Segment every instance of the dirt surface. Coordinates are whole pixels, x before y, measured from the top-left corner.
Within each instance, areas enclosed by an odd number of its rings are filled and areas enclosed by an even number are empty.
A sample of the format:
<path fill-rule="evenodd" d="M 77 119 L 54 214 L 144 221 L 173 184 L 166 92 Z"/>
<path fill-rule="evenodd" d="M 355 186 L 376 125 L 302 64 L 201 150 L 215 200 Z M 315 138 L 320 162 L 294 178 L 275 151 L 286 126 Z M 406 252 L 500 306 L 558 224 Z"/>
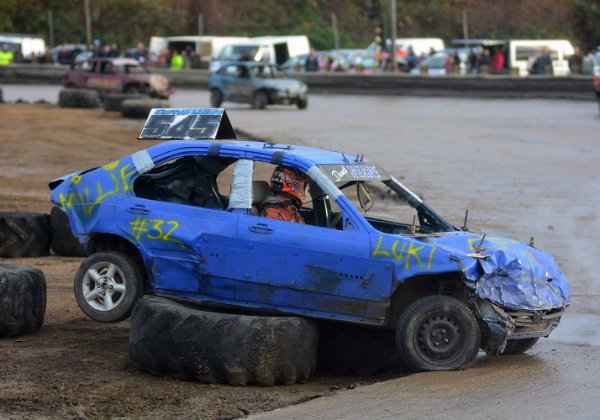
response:
<path fill-rule="evenodd" d="M 277 418 L 599 418 L 598 390 L 600 386 L 600 284 L 597 280 L 600 194 L 598 175 L 600 120 L 596 104 L 565 101 L 526 101 L 312 95 L 306 112 L 280 106 L 263 112 L 236 105 L 226 108 L 233 124 L 262 137 L 285 142 L 300 143 L 367 155 L 425 198 L 432 207 L 457 226 L 462 224 L 465 208 L 470 210 L 469 227 L 474 231 L 497 232 L 526 242 L 534 234 L 537 245 L 553 254 L 572 285 L 571 307 L 550 339 L 544 339 L 525 356 L 479 357 L 475 367 L 466 371 L 363 378 L 317 376 L 304 385 L 270 388 L 211 386 L 154 377 L 138 371 L 129 364 L 126 352 L 127 323 L 109 325 L 92 322 L 79 313 L 72 294 L 72 279 L 80 259 L 48 258 L 15 261 L 43 269 L 50 285 L 47 321 L 41 332 L 18 339 L 0 339 L 0 416 L 29 417 L 123 416 L 144 417 L 236 417 L 268 410 L 326 394 L 330 396 L 262 415 Z M 76 170 L 103 164 L 143 147 L 135 139 L 142 124 L 98 111 L 68 111 L 42 106 L 0 105 L 0 125 L 12 127 L 1 132 L 0 209 L 49 211 L 47 180 Z M 207 92 L 179 90 L 171 99 L 172 106 L 207 106 Z M 348 391 L 349 384 L 379 382 Z M 35 100 L 37 87 L 29 88 L 30 100 Z"/>
<path fill-rule="evenodd" d="M 318 375 L 307 384 L 269 388 L 208 385 L 151 376 L 134 368 L 127 355 L 128 321 L 112 325 L 94 322 L 83 315 L 74 300 L 72 288 L 74 275 L 82 259 L 52 256 L 42 258 L 4 259 L 0 261 L 32 266 L 41 269 L 46 276 L 48 291 L 47 311 L 44 325 L 38 333 L 20 337 L 0 339 L 0 418 L 64 417 L 168 417 L 233 418 L 297 403 L 338 390 L 374 382 L 379 378 L 337 377 Z M 102 165 L 144 147 L 136 139 L 144 121 L 123 119 L 117 114 L 94 110 L 67 110 L 47 105 L 16 105 L 0 104 L 0 124 L 2 128 L 0 163 L 0 211 L 50 212 L 48 181 L 73 171 Z"/>

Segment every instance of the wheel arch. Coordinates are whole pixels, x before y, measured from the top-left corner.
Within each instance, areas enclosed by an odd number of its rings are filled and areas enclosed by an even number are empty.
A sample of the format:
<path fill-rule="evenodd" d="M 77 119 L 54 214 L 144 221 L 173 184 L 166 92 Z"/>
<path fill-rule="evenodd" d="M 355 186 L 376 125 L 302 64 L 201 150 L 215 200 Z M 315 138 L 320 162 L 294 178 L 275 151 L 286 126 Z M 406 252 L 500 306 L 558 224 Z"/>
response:
<path fill-rule="evenodd" d="M 423 297 L 431 295 L 445 295 L 453 297 L 468 305 L 467 298 L 467 290 L 462 273 L 457 271 L 450 272 L 422 275 L 411 277 L 399 284 L 394 291 L 390 299 L 390 305 L 387 312 L 384 325 L 389 328 L 395 328 L 400 316 L 409 305 L 417 299 Z"/>
<path fill-rule="evenodd" d="M 138 266 L 144 279 L 144 285 L 148 287 L 149 280 L 142 255 L 139 249 L 130 241 L 118 235 L 106 233 L 99 233 L 92 236 L 88 242 L 86 248 L 88 255 L 101 251 L 116 251 L 124 254 L 133 259 Z"/>

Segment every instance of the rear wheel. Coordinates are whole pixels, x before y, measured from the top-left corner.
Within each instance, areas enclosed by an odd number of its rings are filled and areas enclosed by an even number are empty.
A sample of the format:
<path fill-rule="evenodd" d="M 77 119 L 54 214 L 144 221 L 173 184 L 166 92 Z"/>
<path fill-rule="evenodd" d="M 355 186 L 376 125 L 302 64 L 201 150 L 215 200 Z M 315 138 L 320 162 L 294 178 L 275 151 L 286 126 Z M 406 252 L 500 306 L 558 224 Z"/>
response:
<path fill-rule="evenodd" d="M 306 98 L 299 98 L 297 102 L 297 108 L 302 110 L 307 108 L 308 103 L 308 99 Z"/>
<path fill-rule="evenodd" d="M 210 94 L 211 92 L 210 101 L 211 105 L 213 108 L 217 108 L 222 104 L 223 100 L 223 95 L 220 90 L 216 89 L 211 89 Z"/>
<path fill-rule="evenodd" d="M 96 321 L 109 323 L 121 321 L 129 317 L 136 302 L 143 294 L 143 283 L 141 271 L 135 262 L 126 255 L 110 251 L 94 253 L 84 260 L 75 276 L 74 289 L 76 301 L 83 312 L 88 316 Z"/>
<path fill-rule="evenodd" d="M 252 104 L 252 108 L 257 109 L 265 109 L 268 103 L 268 99 L 267 94 L 263 91 L 259 91 L 254 94 Z"/>
<path fill-rule="evenodd" d="M 504 351 L 500 354 L 505 355 L 510 355 L 521 354 L 525 352 L 535 346 L 539 340 L 539 338 L 527 338 L 529 339 L 508 340 Z"/>
<path fill-rule="evenodd" d="M 467 368 L 472 365 L 479 350 L 480 336 L 480 330 L 476 319 L 472 311 L 466 305 L 455 298 L 443 295 L 434 295 L 421 298 L 412 303 L 401 315 L 396 328 L 396 343 L 401 357 L 404 363 L 413 370 L 420 371 L 454 370 Z"/>

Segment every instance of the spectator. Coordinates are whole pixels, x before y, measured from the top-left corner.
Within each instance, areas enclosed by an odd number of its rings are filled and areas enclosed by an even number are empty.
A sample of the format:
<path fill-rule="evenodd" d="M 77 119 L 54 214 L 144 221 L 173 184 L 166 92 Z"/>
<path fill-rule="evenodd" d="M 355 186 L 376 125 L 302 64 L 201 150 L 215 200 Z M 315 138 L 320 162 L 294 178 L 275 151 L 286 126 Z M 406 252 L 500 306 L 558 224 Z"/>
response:
<path fill-rule="evenodd" d="M 50 49 L 47 46 L 44 53 L 39 56 L 38 57 L 38 62 L 41 64 L 51 64 L 54 62 L 52 54 Z"/>
<path fill-rule="evenodd" d="M 117 44 L 113 42 L 110 46 L 109 55 L 107 56 L 115 58 L 120 56 L 120 50 Z"/>
<path fill-rule="evenodd" d="M 406 72 L 411 73 L 409 72 L 417 66 L 417 61 L 418 59 L 411 45 L 408 49 L 408 52 L 406 56 Z"/>
<path fill-rule="evenodd" d="M 94 41 L 93 52 L 93 57 L 105 57 L 105 53 L 103 48 L 99 39 L 95 39 Z"/>
<path fill-rule="evenodd" d="M 553 66 L 551 57 L 549 51 L 548 47 L 543 47 L 541 53 L 537 58 L 533 64 L 531 74 L 538 75 L 553 75 Z"/>
<path fill-rule="evenodd" d="M 579 47 L 575 47 L 574 52 L 575 53 L 568 58 L 569 68 L 571 75 L 577 75 L 582 74 L 583 57 L 582 55 Z"/>
<path fill-rule="evenodd" d="M 588 75 L 592 75 L 594 73 L 595 61 L 594 55 L 592 51 L 588 51 L 586 55 L 583 57 L 582 62 L 582 74 Z"/>
<path fill-rule="evenodd" d="M 193 50 L 192 50 L 189 55 L 189 61 L 191 70 L 192 69 L 200 69 L 200 62 L 201 57 Z"/>
<path fill-rule="evenodd" d="M 430 47 L 429 52 L 429 56 L 431 56 L 435 54 L 436 52 L 434 48 L 432 47 Z"/>
<path fill-rule="evenodd" d="M 305 63 L 305 71 L 308 72 L 315 72 L 319 70 L 319 66 L 318 59 L 316 55 L 316 52 L 314 48 L 311 48 L 308 56 Z"/>
<path fill-rule="evenodd" d="M 460 74 L 460 72 L 461 60 L 457 50 L 455 50 L 453 57 L 453 73 L 456 74 Z"/>
<path fill-rule="evenodd" d="M 171 58 L 170 65 L 170 70 L 173 71 L 180 71 L 183 69 L 184 65 L 184 58 L 179 51 L 175 51 L 172 56 Z"/>
<path fill-rule="evenodd" d="M 0 51 L 0 65 L 7 65 L 12 63 L 14 58 L 14 54 L 9 50 L 8 44 L 3 44 L 2 48 Z"/>
<path fill-rule="evenodd" d="M 448 53 L 446 56 L 445 62 L 444 63 L 445 69 L 445 73 L 448 74 L 452 74 L 453 72 L 454 63 L 454 59 L 452 54 Z"/>
<path fill-rule="evenodd" d="M 489 74 L 490 72 L 490 53 L 488 49 L 483 49 L 480 55 L 479 60 L 479 72 L 482 74 Z"/>
<path fill-rule="evenodd" d="M 470 51 L 467 59 L 468 61 L 468 72 L 471 73 L 478 73 L 479 71 L 479 58 L 477 54 L 475 53 L 473 49 L 468 50 Z"/>
<path fill-rule="evenodd" d="M 67 46 L 63 44 L 60 48 L 57 56 L 57 60 L 59 64 L 66 65 L 71 64 L 72 60 L 70 59 L 72 58 L 68 50 Z"/>
<path fill-rule="evenodd" d="M 500 46 L 497 46 L 495 50 L 494 54 L 491 59 L 490 64 L 491 74 L 503 74 L 504 70 L 505 57 Z"/>

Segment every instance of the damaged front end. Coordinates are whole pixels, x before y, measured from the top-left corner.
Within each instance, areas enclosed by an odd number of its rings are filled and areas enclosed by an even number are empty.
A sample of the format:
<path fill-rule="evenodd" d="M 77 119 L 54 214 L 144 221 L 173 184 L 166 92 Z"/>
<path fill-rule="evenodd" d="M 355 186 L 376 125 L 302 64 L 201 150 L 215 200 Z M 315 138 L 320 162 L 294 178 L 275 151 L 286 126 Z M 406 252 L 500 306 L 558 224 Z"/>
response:
<path fill-rule="evenodd" d="M 495 236 L 483 237 L 467 233 L 460 233 L 436 241 L 436 245 L 448 251 L 462 273 L 467 287 L 471 290 L 473 298 L 472 306 L 482 325 L 482 349 L 491 354 L 499 354 L 503 352 L 508 341 L 547 337 L 558 325 L 561 317 L 569 303 L 569 283 L 552 258 L 548 253 L 517 241 Z"/>

